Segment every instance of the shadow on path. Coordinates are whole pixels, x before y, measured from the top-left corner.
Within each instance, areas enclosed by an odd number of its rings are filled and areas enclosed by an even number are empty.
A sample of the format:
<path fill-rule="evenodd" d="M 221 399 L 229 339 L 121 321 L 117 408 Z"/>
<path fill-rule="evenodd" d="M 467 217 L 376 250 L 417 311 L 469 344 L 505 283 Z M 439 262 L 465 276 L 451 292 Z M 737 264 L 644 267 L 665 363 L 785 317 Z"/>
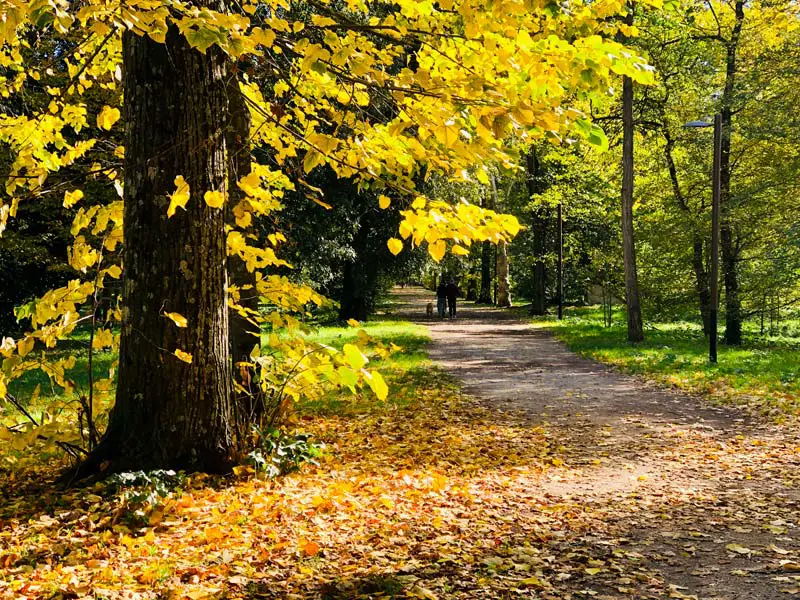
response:
<path fill-rule="evenodd" d="M 397 316 L 428 325 L 431 335 L 430 358 L 462 382 L 464 391 L 495 411 L 523 412 L 533 425 L 544 426 L 560 457 L 539 483 L 538 491 L 548 498 L 595 506 L 605 514 L 605 521 L 645 556 L 652 557 L 671 598 L 704 598 L 748 600 L 783 597 L 800 585 L 785 576 L 786 556 L 800 549 L 799 472 L 800 442 L 795 431 L 763 423 L 734 408 L 714 406 L 688 394 L 659 387 L 574 354 L 546 331 L 519 320 L 512 312 L 464 303 L 455 320 L 427 319 L 424 307 L 433 295 L 423 289 L 396 289 L 393 311 Z"/>

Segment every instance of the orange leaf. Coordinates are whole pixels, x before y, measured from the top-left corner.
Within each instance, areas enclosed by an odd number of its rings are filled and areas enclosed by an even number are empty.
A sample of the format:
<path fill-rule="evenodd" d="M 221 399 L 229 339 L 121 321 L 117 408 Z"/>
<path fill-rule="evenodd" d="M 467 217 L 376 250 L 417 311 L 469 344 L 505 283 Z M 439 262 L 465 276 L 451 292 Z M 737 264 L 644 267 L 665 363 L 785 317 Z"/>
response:
<path fill-rule="evenodd" d="M 313 556 L 317 554 L 321 548 L 316 542 L 310 541 L 303 546 L 304 553 L 308 556 Z"/>

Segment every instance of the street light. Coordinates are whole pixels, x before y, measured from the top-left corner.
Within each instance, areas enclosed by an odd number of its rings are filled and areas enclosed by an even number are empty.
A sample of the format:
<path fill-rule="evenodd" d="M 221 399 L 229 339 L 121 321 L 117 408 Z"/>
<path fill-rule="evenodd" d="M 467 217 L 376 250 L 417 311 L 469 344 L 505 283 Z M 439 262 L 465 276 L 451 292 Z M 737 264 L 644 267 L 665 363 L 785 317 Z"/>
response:
<path fill-rule="evenodd" d="M 719 227 L 720 205 L 721 175 L 721 136 L 722 122 L 720 114 L 715 114 L 713 122 L 701 121 L 691 121 L 683 125 L 687 128 L 697 128 L 714 127 L 714 136 L 712 184 L 713 191 L 712 206 L 711 260 L 709 289 L 711 298 L 711 303 L 709 319 L 710 332 L 709 339 L 709 362 L 717 363 L 717 337 L 718 303 L 719 255 Z"/>

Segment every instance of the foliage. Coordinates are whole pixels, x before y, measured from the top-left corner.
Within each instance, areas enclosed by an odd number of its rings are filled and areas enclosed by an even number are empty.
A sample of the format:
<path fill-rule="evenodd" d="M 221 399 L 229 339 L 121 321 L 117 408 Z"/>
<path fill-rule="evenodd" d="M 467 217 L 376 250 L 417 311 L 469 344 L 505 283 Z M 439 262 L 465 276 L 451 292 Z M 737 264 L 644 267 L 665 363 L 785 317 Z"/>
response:
<path fill-rule="evenodd" d="M 251 117 L 250 137 L 245 142 L 259 158 L 238 182 L 235 206 L 228 190 L 198 190 L 186 173 L 174 173 L 175 190 L 162 200 L 163 218 L 179 226 L 187 202 L 201 202 L 212 210 L 229 210 L 233 221 L 227 234 L 227 252 L 244 262 L 254 281 L 230 287 L 230 305 L 257 330 L 268 330 L 267 343 L 237 367 L 250 372 L 236 392 L 266 398 L 281 411 L 286 401 L 334 387 L 368 386 L 383 397 L 386 386 L 379 374 L 366 368 L 365 339 L 344 355 L 323 347 L 308 347 L 299 335 L 310 306 L 324 304 L 321 295 L 281 274 L 291 265 L 280 253 L 291 226 L 279 217 L 288 193 L 299 192 L 325 207 L 325 191 L 304 178 L 324 168 L 363 191 L 400 224 L 386 247 L 395 255 L 405 247 L 426 246 L 431 257 L 439 262 L 448 249 L 464 254 L 473 242 L 511 239 L 519 231 L 518 219 L 463 202 L 451 203 L 425 196 L 419 182 L 430 175 L 487 183 L 484 161 L 514 165 L 503 143 L 512 136 L 527 141 L 575 134 L 603 146 L 603 132 L 587 120 L 588 101 L 606 96 L 610 77 L 624 73 L 646 84 L 654 77 L 642 60 L 613 39 L 618 29 L 613 17 L 625 9 L 622 2 L 586 2 L 569 8 L 543 3 L 535 9 L 517 0 L 490 9 L 476 0 L 462 0 L 433 6 L 406 0 L 386 8 L 359 2 L 293 5 L 281 0 L 205 6 L 173 1 L 60 3 L 13 1 L 2 6 L 0 36 L 4 104 L 0 122 L 5 184 L 0 201 L 0 231 L 24 204 L 57 197 L 74 215 L 67 259 L 75 274 L 64 286 L 46 292 L 16 315 L 26 323 L 22 337 L 2 339 L 1 398 L 10 384 L 30 370 L 41 369 L 65 396 L 82 398 L 84 418 L 79 437 L 91 448 L 99 436 L 96 425 L 113 401 L 116 364 L 100 375 L 89 369 L 87 394 L 77 396 L 73 358 L 48 352 L 83 323 L 91 322 L 90 365 L 96 351 L 116 351 L 125 310 L 112 291 L 122 275 L 123 213 L 125 150 L 120 141 L 125 122 L 121 79 L 123 37 L 129 33 L 163 45 L 169 35 L 180 35 L 197 53 L 223 53 L 231 63 Z M 164 315 L 164 327 L 195 327 L 157 297 L 151 308 Z M 147 350 L 190 365 L 196 348 L 147 346 Z M 242 306 L 241 298 L 257 295 L 263 310 Z"/>
<path fill-rule="evenodd" d="M 142 471 L 117 473 L 108 478 L 108 485 L 117 492 L 128 508 L 136 514 L 144 509 L 151 509 L 163 504 L 166 499 L 171 497 L 186 484 L 186 476 L 182 473 L 177 473 L 171 470 L 156 470 L 147 472 Z"/>
<path fill-rule="evenodd" d="M 322 455 L 324 444 L 318 444 L 311 441 L 311 435 L 300 433 L 288 434 L 277 427 L 264 430 L 254 425 L 253 430 L 256 440 L 254 449 L 248 454 L 248 460 L 258 472 L 263 473 L 268 479 L 298 471 L 303 463 L 318 465 L 317 459 Z"/>

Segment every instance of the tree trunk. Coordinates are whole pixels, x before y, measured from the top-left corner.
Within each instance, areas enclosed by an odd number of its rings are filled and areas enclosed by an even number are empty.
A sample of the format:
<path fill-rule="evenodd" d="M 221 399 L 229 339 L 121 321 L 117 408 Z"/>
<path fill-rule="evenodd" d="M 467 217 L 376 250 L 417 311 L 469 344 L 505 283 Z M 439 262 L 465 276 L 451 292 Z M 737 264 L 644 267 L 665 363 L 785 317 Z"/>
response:
<path fill-rule="evenodd" d="M 533 284 L 530 314 L 535 315 L 545 315 L 547 310 L 546 281 L 547 276 L 545 258 L 546 248 L 547 222 L 543 207 L 538 207 L 533 210 L 531 226 L 533 237 L 534 266 L 533 273 Z M 541 193 L 542 189 L 539 184 L 540 172 L 540 164 L 536 153 L 536 149 L 532 147 L 526 157 L 527 174 L 526 183 L 529 200 L 536 194 Z"/>
<path fill-rule="evenodd" d="M 227 107 L 226 82 L 231 76 L 225 54 L 212 47 L 204 54 L 190 48 L 174 26 L 170 28 L 164 45 L 126 31 L 123 35 L 125 145 L 123 314 L 116 400 L 103 440 L 76 475 L 80 477 L 96 472 L 164 468 L 221 472 L 230 468 L 233 453 L 229 329 L 227 298 L 225 211 L 205 205 L 204 192 L 212 190 L 226 193 L 228 165 L 225 135 Z M 190 185 L 191 195 L 185 209 L 167 218 L 168 195 L 175 191 L 174 178 L 181 174 Z M 180 313 L 188 320 L 188 328 L 178 328 L 164 313 Z M 184 362 L 173 353 L 178 350 L 191 354 L 191 363 Z"/>
<path fill-rule="evenodd" d="M 509 275 L 509 259 L 507 249 L 507 243 L 501 240 L 497 245 L 496 271 L 497 275 L 497 306 L 508 308 L 512 306 Z"/>
<path fill-rule="evenodd" d="M 742 326 L 741 303 L 738 280 L 738 249 L 735 239 L 734 227 L 731 218 L 730 193 L 731 173 L 730 154 L 731 150 L 732 104 L 735 92 L 736 61 L 739 41 L 744 19 L 744 0 L 735 0 L 735 20 L 730 39 L 726 46 L 726 76 L 722 100 L 721 119 L 722 123 L 720 177 L 720 210 L 721 214 L 720 233 L 720 241 L 725 289 L 725 310 L 726 328 L 724 338 L 725 344 L 738 345 L 742 343 Z"/>
<path fill-rule="evenodd" d="M 628 342 L 639 342 L 644 340 L 639 294 L 633 224 L 634 145 L 633 96 L 633 81 L 628 77 L 623 77 L 623 91 L 622 95 L 623 115 L 623 151 L 622 166 L 623 172 L 621 201 L 622 207 L 622 231 L 626 302 L 627 312 L 627 328 Z M 633 25 L 633 8 L 632 5 L 626 18 L 628 25 Z"/>
<path fill-rule="evenodd" d="M 509 260 L 507 248 L 507 244 L 504 239 L 497 243 L 496 262 L 495 270 L 496 268 L 497 291 L 496 304 L 501 307 L 512 307 L 509 274 Z M 494 175 L 492 175 L 491 182 L 493 203 L 495 207 L 498 206 L 496 181 Z"/>

